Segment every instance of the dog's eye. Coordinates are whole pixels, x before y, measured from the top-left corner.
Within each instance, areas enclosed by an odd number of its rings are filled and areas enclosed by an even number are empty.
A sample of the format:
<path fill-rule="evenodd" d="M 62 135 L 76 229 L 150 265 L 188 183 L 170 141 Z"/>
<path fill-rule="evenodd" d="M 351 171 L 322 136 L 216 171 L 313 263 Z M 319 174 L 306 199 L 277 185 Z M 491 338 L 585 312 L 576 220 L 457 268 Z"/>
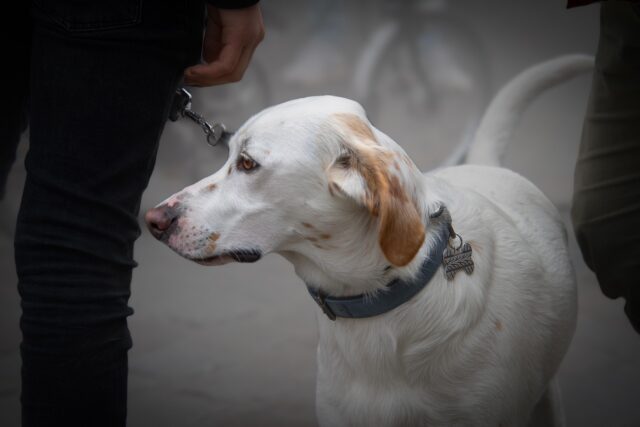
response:
<path fill-rule="evenodd" d="M 238 169 L 245 171 L 250 171 L 255 169 L 260 166 L 259 165 L 259 164 L 249 157 L 247 155 L 241 154 L 238 160 L 238 164 L 237 165 Z"/>

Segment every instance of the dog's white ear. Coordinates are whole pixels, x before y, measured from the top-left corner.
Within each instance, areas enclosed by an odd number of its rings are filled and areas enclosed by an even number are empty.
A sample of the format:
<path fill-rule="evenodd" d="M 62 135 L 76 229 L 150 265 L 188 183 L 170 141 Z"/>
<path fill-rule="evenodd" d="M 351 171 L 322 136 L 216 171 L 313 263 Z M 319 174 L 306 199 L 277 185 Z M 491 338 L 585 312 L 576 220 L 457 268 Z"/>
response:
<path fill-rule="evenodd" d="M 415 257 L 425 238 L 424 225 L 414 201 L 407 193 L 397 176 L 391 173 L 385 160 L 389 155 L 379 146 L 364 145 L 360 144 L 356 146 L 345 143 L 345 152 L 328 169 L 329 190 L 335 197 L 347 197 L 368 210 L 371 215 L 378 218 L 380 247 L 390 263 L 396 266 L 405 266 Z"/>
<path fill-rule="evenodd" d="M 365 201 L 368 196 L 367 189 L 367 184 L 361 173 L 357 170 L 356 165 L 357 159 L 353 152 L 347 152 L 338 158 L 331 166 L 328 171 L 329 192 L 334 196 L 342 196 L 351 199 L 359 204 L 364 205 Z"/>

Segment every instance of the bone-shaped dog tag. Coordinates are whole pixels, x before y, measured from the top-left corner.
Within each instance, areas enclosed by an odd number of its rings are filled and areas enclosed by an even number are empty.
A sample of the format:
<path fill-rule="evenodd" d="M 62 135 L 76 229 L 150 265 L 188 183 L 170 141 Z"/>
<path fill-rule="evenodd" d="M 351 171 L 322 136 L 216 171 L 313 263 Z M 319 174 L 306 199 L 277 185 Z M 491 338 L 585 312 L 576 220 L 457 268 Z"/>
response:
<path fill-rule="evenodd" d="M 452 281 L 458 271 L 463 270 L 469 275 L 473 273 L 474 269 L 474 263 L 472 259 L 472 249 L 470 244 L 463 242 L 461 237 L 457 236 L 460 240 L 460 245 L 456 248 L 448 246 L 443 255 L 444 274 L 448 281 Z"/>

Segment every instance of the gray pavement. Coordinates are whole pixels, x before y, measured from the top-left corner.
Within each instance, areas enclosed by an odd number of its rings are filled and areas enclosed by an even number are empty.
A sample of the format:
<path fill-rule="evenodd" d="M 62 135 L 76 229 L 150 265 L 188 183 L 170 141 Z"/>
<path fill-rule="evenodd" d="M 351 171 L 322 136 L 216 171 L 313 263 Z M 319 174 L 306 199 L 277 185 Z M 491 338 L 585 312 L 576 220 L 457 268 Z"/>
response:
<path fill-rule="evenodd" d="M 140 265 L 134 272 L 131 304 L 135 311 L 129 322 L 135 344 L 130 354 L 129 419 L 130 426 L 314 426 L 315 347 L 317 336 L 315 317 L 318 310 L 288 263 L 276 256 L 269 256 L 255 264 L 206 268 L 184 261 L 144 232 L 136 247 L 136 258 Z M 612 301 L 601 294 L 594 276 L 583 263 L 571 234 L 571 251 L 579 282 L 579 315 L 577 331 L 559 373 L 568 426 L 640 426 L 640 337 L 633 332 L 622 312 L 622 300 Z M 460 0 L 453 9 L 472 21 L 487 50 L 494 87 L 498 87 L 524 67 L 549 57 L 568 52 L 594 53 L 597 39 L 597 8 L 593 7 L 567 12 L 560 1 L 517 2 Z M 588 75 L 543 95 L 525 115 L 507 155 L 506 166 L 526 176 L 547 193 L 564 214 L 567 225 L 574 164 L 589 86 Z M 0 233 L 0 427 L 19 426 L 19 306 L 11 240 Z M 437 127 L 457 119 L 454 115 L 421 121 L 417 127 L 425 130 L 418 134 L 403 128 L 401 118 L 388 115 L 381 119 L 385 131 L 395 138 L 424 170 L 435 167 L 451 150 L 451 144 L 437 139 Z M 157 167 L 142 206 L 150 206 L 193 180 L 193 171 L 178 160 L 175 125 L 168 125 Z M 19 163 L 12 176 L 10 200 L 0 204 L 0 227 L 10 228 L 24 173 Z M 282 55 L 279 45 L 285 38 L 275 31 L 255 57 L 269 72 Z M 296 91 L 276 80 L 272 87 L 272 102 L 303 95 L 336 92 L 335 85 Z M 221 161 L 199 143 L 189 154 L 210 160 L 211 173 Z"/>

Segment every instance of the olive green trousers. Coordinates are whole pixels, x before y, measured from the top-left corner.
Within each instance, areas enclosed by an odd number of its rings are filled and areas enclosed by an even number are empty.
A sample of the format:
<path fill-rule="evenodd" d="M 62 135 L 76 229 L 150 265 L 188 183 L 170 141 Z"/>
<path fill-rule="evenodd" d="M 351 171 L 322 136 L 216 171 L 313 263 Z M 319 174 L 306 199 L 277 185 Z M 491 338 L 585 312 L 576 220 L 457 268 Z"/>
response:
<path fill-rule="evenodd" d="M 610 2 L 601 4 L 600 26 L 601 30 L 591 91 L 575 173 L 572 215 L 574 230 L 586 264 L 595 272 L 603 293 L 610 298 L 622 297 L 626 300 L 625 311 L 635 330 L 640 333 L 640 5 L 628 2 Z"/>

